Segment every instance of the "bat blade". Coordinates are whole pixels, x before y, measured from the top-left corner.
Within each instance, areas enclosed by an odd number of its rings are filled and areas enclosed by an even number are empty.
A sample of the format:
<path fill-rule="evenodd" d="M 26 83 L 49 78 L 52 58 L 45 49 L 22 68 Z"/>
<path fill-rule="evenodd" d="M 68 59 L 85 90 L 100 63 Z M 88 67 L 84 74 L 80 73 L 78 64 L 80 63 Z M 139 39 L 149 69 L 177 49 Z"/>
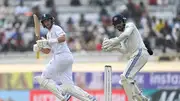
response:
<path fill-rule="evenodd" d="M 37 40 L 40 39 L 40 23 L 38 17 L 34 14 L 33 13 L 34 25 L 35 29 L 35 33 Z"/>
<path fill-rule="evenodd" d="M 33 15 L 34 23 L 34 27 L 35 31 L 34 29 L 35 32 L 36 40 L 39 40 L 40 38 L 40 23 L 38 18 L 34 13 Z M 40 57 L 40 52 L 37 52 L 36 54 L 36 58 L 39 59 Z"/>

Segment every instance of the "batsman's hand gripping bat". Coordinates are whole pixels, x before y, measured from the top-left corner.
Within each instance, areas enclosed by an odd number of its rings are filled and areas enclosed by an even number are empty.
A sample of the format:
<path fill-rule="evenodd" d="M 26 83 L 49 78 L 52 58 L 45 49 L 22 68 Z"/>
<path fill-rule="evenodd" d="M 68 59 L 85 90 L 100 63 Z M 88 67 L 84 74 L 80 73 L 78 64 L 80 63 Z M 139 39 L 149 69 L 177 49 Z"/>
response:
<path fill-rule="evenodd" d="M 38 17 L 34 14 L 33 13 L 34 25 L 35 30 L 36 40 L 39 40 L 40 38 L 40 23 Z M 39 50 L 36 54 L 36 58 L 39 59 L 40 58 L 40 54 Z"/>

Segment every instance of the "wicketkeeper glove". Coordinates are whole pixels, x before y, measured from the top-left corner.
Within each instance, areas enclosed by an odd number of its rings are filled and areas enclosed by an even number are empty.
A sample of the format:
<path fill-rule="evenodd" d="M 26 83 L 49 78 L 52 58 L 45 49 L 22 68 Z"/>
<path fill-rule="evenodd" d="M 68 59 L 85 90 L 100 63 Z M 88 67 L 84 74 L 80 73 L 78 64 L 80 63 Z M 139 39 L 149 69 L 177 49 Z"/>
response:
<path fill-rule="evenodd" d="M 121 43 L 118 43 L 118 41 L 117 37 L 110 39 L 106 38 L 103 40 L 102 49 L 105 51 L 112 51 L 114 49 L 112 48 L 116 46 Z"/>

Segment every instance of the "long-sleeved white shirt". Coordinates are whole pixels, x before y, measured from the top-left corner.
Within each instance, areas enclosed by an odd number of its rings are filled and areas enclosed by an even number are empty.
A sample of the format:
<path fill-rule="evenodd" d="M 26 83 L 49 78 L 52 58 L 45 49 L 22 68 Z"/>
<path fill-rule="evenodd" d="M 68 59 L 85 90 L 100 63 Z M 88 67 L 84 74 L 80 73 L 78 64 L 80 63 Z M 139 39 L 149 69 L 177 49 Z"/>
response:
<path fill-rule="evenodd" d="M 54 43 L 50 44 L 51 51 L 53 54 L 62 53 L 67 53 L 65 52 L 71 53 L 67 45 L 66 41 L 64 42 L 58 43 Z M 62 29 L 62 28 L 56 25 L 53 25 L 50 31 L 48 31 L 47 35 L 47 39 L 55 39 L 61 36 L 62 35 L 66 34 Z"/>
<path fill-rule="evenodd" d="M 131 22 L 127 23 L 126 23 L 124 32 L 123 32 L 119 35 L 118 39 L 121 45 L 121 48 L 119 50 L 120 52 L 125 53 L 133 53 L 137 50 L 141 48 L 144 49 L 148 49 L 146 48 L 140 33 L 139 32 L 135 25 Z"/>

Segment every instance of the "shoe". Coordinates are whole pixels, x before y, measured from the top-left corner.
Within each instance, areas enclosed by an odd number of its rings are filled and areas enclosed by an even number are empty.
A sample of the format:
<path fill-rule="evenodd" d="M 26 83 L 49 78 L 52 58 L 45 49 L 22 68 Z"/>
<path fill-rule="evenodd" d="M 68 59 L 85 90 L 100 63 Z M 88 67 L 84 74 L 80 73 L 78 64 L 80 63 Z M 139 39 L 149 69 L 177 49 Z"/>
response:
<path fill-rule="evenodd" d="M 150 101 L 150 99 L 149 99 L 145 96 L 141 94 L 135 94 L 134 96 L 133 94 L 133 99 L 136 101 L 136 100 L 139 101 Z"/>
<path fill-rule="evenodd" d="M 64 95 L 65 101 L 69 101 L 71 97 L 71 95 L 67 94 Z"/>
<path fill-rule="evenodd" d="M 95 99 L 97 98 L 93 96 L 89 99 L 92 101 L 98 101 Z"/>

